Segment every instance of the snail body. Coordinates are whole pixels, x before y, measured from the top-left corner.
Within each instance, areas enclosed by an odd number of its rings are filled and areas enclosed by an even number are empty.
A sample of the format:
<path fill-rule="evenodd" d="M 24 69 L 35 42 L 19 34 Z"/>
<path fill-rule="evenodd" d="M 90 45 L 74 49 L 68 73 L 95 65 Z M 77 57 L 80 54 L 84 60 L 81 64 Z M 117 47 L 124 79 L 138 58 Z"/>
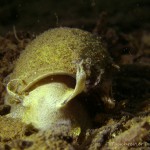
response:
<path fill-rule="evenodd" d="M 87 112 L 80 102 L 82 100 L 78 97 L 81 93 L 86 92 L 90 85 L 94 85 L 98 79 L 100 84 L 100 76 L 105 74 L 106 67 L 111 66 L 112 62 L 111 58 L 106 50 L 103 46 L 100 38 L 95 36 L 88 32 L 79 29 L 71 28 L 56 28 L 47 31 L 43 33 L 30 43 L 22 53 L 17 61 L 15 68 L 13 72 L 7 85 L 7 89 L 8 95 L 4 103 L 11 105 L 11 112 L 8 116 L 10 117 L 19 118 L 25 123 L 30 124 L 39 129 L 45 130 L 64 122 L 72 129 L 78 127 L 82 129 L 89 126 L 90 120 Z"/>

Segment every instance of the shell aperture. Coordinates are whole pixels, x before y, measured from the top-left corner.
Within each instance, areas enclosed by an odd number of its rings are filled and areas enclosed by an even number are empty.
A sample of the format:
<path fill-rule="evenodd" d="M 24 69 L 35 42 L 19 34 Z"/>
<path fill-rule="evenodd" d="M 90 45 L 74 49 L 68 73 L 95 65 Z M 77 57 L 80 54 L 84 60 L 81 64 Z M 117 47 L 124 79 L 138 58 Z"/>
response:
<path fill-rule="evenodd" d="M 74 88 L 72 87 L 66 86 L 68 85 L 64 82 L 56 82 L 55 80 L 52 82 L 38 86 L 32 90 L 26 95 L 25 94 L 22 100 L 21 99 L 21 104 L 24 108 L 24 112 L 23 113 L 19 115 L 22 117 L 22 121 L 26 123 L 27 124 L 31 124 L 35 127 L 39 129 L 45 130 L 57 124 L 58 120 L 62 119 L 67 120 L 67 114 L 63 113 L 63 111 L 59 112 L 59 109 L 66 107 L 66 105 L 78 95 L 82 92 L 84 91 L 85 87 L 86 78 L 86 74 L 83 68 L 83 61 L 81 61 L 77 66 L 76 80 L 76 84 Z M 10 88 L 10 83 L 8 83 L 8 93 L 15 97 L 14 98 L 18 99 L 17 103 L 18 102 L 20 102 L 20 97 L 17 93 L 13 93 Z M 12 115 L 16 114 L 15 110 L 10 116 L 15 117 Z M 69 117 L 70 123 L 70 127 L 71 125 L 71 121 Z M 12 81 L 18 81 L 16 80 L 18 79 L 14 80 Z M 72 118 L 74 118 L 73 115 Z"/>

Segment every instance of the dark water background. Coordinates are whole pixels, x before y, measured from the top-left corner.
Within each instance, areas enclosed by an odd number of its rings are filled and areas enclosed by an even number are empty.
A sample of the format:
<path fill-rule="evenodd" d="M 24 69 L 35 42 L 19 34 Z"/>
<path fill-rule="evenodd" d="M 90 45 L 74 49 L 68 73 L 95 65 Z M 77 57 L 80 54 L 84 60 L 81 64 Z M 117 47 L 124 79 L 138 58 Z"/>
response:
<path fill-rule="evenodd" d="M 123 0 L 57 0 L 59 1 L 53 0 L 0 0 L 0 34 L 5 33 L 12 30 L 14 25 L 17 30 L 23 30 L 39 32 L 48 29 L 49 27 L 64 26 L 75 27 L 82 28 L 88 30 L 92 30 L 95 25 L 97 20 L 102 12 L 107 13 L 107 25 L 120 30 L 127 32 L 131 30 L 135 30 L 139 28 L 150 29 L 150 0 L 129 0 L 131 1 Z"/>

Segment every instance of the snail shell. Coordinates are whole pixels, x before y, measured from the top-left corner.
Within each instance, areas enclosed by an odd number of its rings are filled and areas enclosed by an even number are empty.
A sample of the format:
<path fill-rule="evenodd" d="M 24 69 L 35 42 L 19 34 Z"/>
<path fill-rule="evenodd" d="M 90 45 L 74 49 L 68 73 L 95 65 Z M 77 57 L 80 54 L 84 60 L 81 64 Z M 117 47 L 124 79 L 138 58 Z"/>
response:
<path fill-rule="evenodd" d="M 89 85 L 94 84 L 98 76 L 104 74 L 107 67 L 111 66 L 112 62 L 110 57 L 108 53 L 101 43 L 101 39 L 95 36 L 88 32 L 79 29 L 71 28 L 56 28 L 47 31 L 43 33 L 30 43 L 22 53 L 17 61 L 14 71 L 11 75 L 9 83 L 7 85 L 7 89 L 8 95 L 6 99 L 6 103 L 9 103 L 12 107 L 11 112 L 9 116 L 22 119 L 22 121 L 28 124 L 31 124 L 37 128 L 44 130 L 56 125 L 61 122 L 65 122 L 71 129 L 78 127 L 82 129 L 89 125 L 89 118 L 87 112 L 81 104 L 77 97 L 81 93 L 87 90 Z"/>

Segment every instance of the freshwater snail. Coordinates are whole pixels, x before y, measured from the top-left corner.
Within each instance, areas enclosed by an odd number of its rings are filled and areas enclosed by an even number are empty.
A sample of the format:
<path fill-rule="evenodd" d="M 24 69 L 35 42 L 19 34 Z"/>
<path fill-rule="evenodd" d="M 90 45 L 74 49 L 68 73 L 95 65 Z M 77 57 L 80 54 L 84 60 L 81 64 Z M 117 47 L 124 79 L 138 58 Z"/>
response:
<path fill-rule="evenodd" d="M 90 91 L 94 87 L 100 87 L 102 81 L 107 75 L 107 71 L 111 68 L 112 64 L 111 58 L 106 50 L 103 46 L 100 38 L 88 32 L 79 29 L 71 28 L 56 28 L 47 31 L 43 33 L 30 43 L 22 53 L 17 61 L 15 68 L 13 72 L 7 85 L 7 91 L 8 95 L 4 103 L 11 105 L 11 112 L 8 116 L 10 117 L 19 118 L 25 123 L 30 124 L 39 129 L 44 130 L 56 125 L 61 122 L 66 122 L 71 129 L 74 128 L 79 127 L 82 129 L 89 124 L 89 119 L 88 115 L 86 111 L 78 99 L 78 95 L 82 93 Z M 110 101 L 108 92 L 103 92 L 106 94 L 102 94 L 102 98 L 105 102 L 105 98 Z"/>

